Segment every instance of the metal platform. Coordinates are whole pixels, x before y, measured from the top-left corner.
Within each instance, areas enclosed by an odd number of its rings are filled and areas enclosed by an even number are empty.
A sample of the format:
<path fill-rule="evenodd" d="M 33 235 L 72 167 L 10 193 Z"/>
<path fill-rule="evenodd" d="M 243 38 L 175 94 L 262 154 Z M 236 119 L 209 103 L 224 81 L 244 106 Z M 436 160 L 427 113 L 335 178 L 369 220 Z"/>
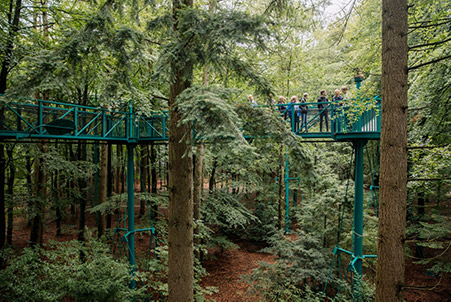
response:
<path fill-rule="evenodd" d="M 4 117 L 1 121 L 0 138 L 6 138 L 18 140 L 33 139 L 67 139 L 105 141 L 136 144 L 156 142 L 165 143 L 168 139 L 168 130 L 167 125 L 169 117 L 168 112 L 152 112 L 147 115 L 140 114 L 133 111 L 132 102 L 129 102 L 128 111 L 122 111 L 78 105 L 74 104 L 40 100 L 31 100 L 23 103 L 11 102 L 4 105 Z M 370 140 L 380 140 L 380 99 L 370 100 L 358 114 L 354 113 L 351 107 L 342 106 L 329 102 L 320 104 L 325 104 L 326 108 L 318 109 L 318 103 L 306 103 L 309 107 L 306 124 L 302 124 L 297 104 L 275 105 L 274 114 L 278 114 L 292 132 L 305 139 L 329 139 L 339 141 Z M 321 126 L 321 117 L 327 116 L 328 121 Z"/>

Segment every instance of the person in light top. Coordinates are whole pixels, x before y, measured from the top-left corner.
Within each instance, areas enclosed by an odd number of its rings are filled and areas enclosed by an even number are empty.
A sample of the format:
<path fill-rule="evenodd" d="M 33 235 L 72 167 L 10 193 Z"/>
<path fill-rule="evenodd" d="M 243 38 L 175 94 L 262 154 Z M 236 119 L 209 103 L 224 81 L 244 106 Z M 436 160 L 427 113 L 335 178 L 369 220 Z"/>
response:
<path fill-rule="evenodd" d="M 252 95 L 250 95 L 248 96 L 249 102 L 253 107 L 258 106 L 258 104 L 254 99 Z"/>

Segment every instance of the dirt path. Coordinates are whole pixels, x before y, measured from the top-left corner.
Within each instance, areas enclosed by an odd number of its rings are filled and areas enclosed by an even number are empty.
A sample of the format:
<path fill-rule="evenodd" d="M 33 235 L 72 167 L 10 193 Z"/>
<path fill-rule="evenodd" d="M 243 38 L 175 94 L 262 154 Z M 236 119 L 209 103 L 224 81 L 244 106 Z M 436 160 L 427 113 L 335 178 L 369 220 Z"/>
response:
<path fill-rule="evenodd" d="M 274 256 L 270 254 L 256 252 L 263 247 L 257 245 L 241 242 L 236 242 L 240 247 L 239 249 L 229 250 L 222 252 L 218 252 L 213 255 L 217 258 L 202 262 L 209 274 L 201 281 L 201 286 L 215 286 L 219 291 L 208 297 L 210 299 L 214 299 L 218 302 L 225 301 L 258 301 L 258 297 L 246 293 L 249 286 L 246 282 L 241 282 L 241 276 L 251 273 L 254 268 L 258 267 L 258 261 L 263 261 L 271 263 L 274 262 Z"/>

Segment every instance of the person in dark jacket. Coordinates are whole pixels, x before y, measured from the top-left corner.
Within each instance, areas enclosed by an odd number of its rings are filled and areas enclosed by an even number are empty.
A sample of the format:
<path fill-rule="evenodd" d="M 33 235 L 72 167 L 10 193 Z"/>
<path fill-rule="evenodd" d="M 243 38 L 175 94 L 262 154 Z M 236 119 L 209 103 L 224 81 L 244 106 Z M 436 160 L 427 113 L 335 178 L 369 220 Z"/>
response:
<path fill-rule="evenodd" d="M 278 105 L 278 109 L 284 120 L 288 119 L 287 118 L 287 110 L 286 106 L 281 106 L 283 105 L 279 106 Z M 277 104 L 285 104 L 285 101 L 283 96 L 279 96 L 279 100 Z"/>
<path fill-rule="evenodd" d="M 328 110 L 326 109 L 328 105 L 329 104 L 322 104 L 320 103 L 328 102 L 330 102 L 329 101 L 326 95 L 327 95 L 325 90 L 321 90 L 321 94 L 317 101 L 317 102 L 321 104 L 318 104 L 318 108 L 320 113 L 320 132 L 322 132 L 323 124 L 323 120 L 325 120 L 326 128 L 327 132 L 329 132 Z"/>
<path fill-rule="evenodd" d="M 301 123 L 300 128 L 302 131 L 302 129 L 305 125 L 305 132 L 308 133 L 307 119 L 308 109 L 308 105 L 306 105 L 308 97 L 308 93 L 304 93 L 303 98 L 301 98 L 300 103 L 301 103 L 300 107 L 300 111 Z"/>

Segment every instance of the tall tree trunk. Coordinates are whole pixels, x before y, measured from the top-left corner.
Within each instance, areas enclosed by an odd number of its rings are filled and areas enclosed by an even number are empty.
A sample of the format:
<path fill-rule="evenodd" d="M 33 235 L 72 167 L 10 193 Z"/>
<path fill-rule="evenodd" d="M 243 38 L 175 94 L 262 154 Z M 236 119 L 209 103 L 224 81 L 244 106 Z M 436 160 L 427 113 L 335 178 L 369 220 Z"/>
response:
<path fill-rule="evenodd" d="M 98 203 L 100 205 L 106 202 L 107 196 L 107 186 L 108 152 L 108 144 L 101 144 L 100 149 L 101 147 L 99 168 L 100 168 L 99 174 Z M 98 226 L 97 224 L 98 234 L 99 239 L 105 232 L 105 222 L 104 224 L 105 217 L 99 212 Z"/>
<path fill-rule="evenodd" d="M 201 219 L 201 201 L 203 185 L 203 179 L 204 177 L 203 168 L 204 144 L 199 144 L 196 149 L 196 158 L 194 168 L 194 178 L 193 199 L 193 203 L 194 207 L 193 212 L 194 220 L 197 221 Z M 199 227 L 197 227 L 193 230 L 195 235 L 199 234 Z M 194 244 L 199 244 L 199 240 L 194 238 Z M 200 258 L 200 252 L 195 256 Z"/>
<path fill-rule="evenodd" d="M 217 164 L 217 158 L 215 157 L 213 164 L 212 170 L 209 181 L 209 192 L 212 193 L 214 189 L 215 183 L 215 176 Z"/>
<path fill-rule="evenodd" d="M 31 207 L 32 207 L 33 191 L 32 170 L 32 159 L 30 153 L 30 145 L 29 143 L 26 147 L 26 160 L 25 167 L 27 172 L 26 175 L 28 198 L 27 203 L 28 211 L 30 211 Z M 31 217 L 29 212 L 28 212 L 27 222 L 27 226 L 31 228 Z"/>
<path fill-rule="evenodd" d="M 113 182 L 112 161 L 112 144 L 108 143 L 107 168 L 107 198 L 111 197 L 113 194 Z M 111 213 L 109 212 L 106 217 L 106 227 L 107 229 L 111 229 L 112 217 Z"/>
<path fill-rule="evenodd" d="M 33 215 L 30 236 L 30 246 L 41 245 L 43 242 L 44 214 L 44 205 L 46 204 L 47 194 L 47 176 L 45 172 L 44 161 L 42 157 L 38 155 L 35 157 L 34 166 L 34 174 L 35 196 L 33 201 L 32 214 Z M 38 146 L 40 153 L 45 153 L 47 146 L 44 144 L 39 144 Z"/>
<path fill-rule="evenodd" d="M 14 40 L 19 28 L 20 16 L 23 1 L 19 0 L 14 1 L 10 0 L 9 10 L 7 16 L 8 17 L 9 31 L 4 52 L 4 58 L 2 62 L 0 73 L 0 94 L 4 94 L 7 87 L 7 78 L 10 71 L 11 64 L 14 47 Z M 5 211 L 5 181 L 6 177 L 5 155 L 4 146 L 1 139 L 0 142 L 0 248 L 4 247 L 5 241 L 6 222 Z M 4 108 L 0 108 L 0 120 L 4 120 Z M 3 130 L 3 124 L 0 123 L 0 130 Z"/>
<path fill-rule="evenodd" d="M 87 185 L 87 181 L 84 177 L 78 180 L 78 188 L 80 192 L 80 195 L 78 199 L 80 207 L 79 219 L 78 236 L 78 241 L 84 242 L 84 231 L 86 224 L 86 219 L 87 189 L 86 191 Z M 80 142 L 78 153 L 78 160 L 85 161 L 87 156 L 86 144 Z"/>
<path fill-rule="evenodd" d="M 405 234 L 407 183 L 407 60 L 408 53 L 407 38 L 407 0 L 383 0 L 382 7 L 382 112 L 381 133 L 380 194 L 380 210 L 378 236 L 378 256 L 376 280 L 376 302 L 391 301 L 403 301 L 403 294 L 405 262 Z"/>
<path fill-rule="evenodd" d="M 168 226 L 168 251 L 169 255 L 168 266 L 168 302 L 193 301 L 193 284 L 194 280 L 193 263 L 193 169 L 192 156 L 187 152 L 190 147 L 187 142 L 187 137 L 190 137 L 191 128 L 187 125 L 180 125 L 181 115 L 176 101 L 178 96 L 191 85 L 193 67 L 188 58 L 174 70 L 175 79 L 170 88 L 169 103 L 170 118 L 169 123 L 169 182 L 168 187 L 169 193 Z M 183 6 L 193 7 L 193 0 L 173 0 L 173 17 L 175 21 L 180 17 L 179 12 Z M 177 32 L 177 22 L 175 22 L 173 30 Z"/>
<path fill-rule="evenodd" d="M 278 225 L 279 229 L 283 229 L 283 214 L 285 195 L 284 196 L 285 189 L 284 184 L 285 186 L 284 177 L 285 166 L 284 149 L 284 145 L 281 145 L 280 148 L 279 161 L 280 163 L 278 171 L 279 176 L 278 197 Z"/>
<path fill-rule="evenodd" d="M 154 145 L 152 144 L 150 148 L 150 156 L 151 176 L 151 193 L 156 195 L 157 191 L 157 174 L 156 153 L 156 149 Z M 152 219 L 156 220 L 158 216 L 158 206 L 156 203 L 152 208 Z"/>
<path fill-rule="evenodd" d="M 121 175 L 122 158 L 121 153 L 122 155 L 122 146 L 117 144 L 116 149 L 117 165 L 116 169 L 115 186 L 115 191 L 118 195 L 120 193 L 121 183 L 122 180 Z"/>
<path fill-rule="evenodd" d="M 14 146 L 9 147 L 7 150 L 9 165 L 8 190 L 7 191 L 9 201 L 7 209 L 7 216 L 8 220 L 7 229 L 7 234 L 6 238 L 9 245 L 12 245 L 13 218 L 14 200 L 14 193 L 13 195 L 14 190 L 15 172 L 15 168 L 13 156 L 13 152 Z"/>
<path fill-rule="evenodd" d="M 147 157 L 146 150 L 146 146 L 141 146 L 140 149 L 140 159 L 139 163 L 140 169 L 140 174 L 142 179 L 141 184 L 141 192 L 147 192 L 146 188 L 147 180 L 147 165 L 146 161 Z M 146 206 L 144 198 L 140 198 L 140 207 L 139 216 L 140 218 L 145 215 L 145 210 Z"/>
<path fill-rule="evenodd" d="M 62 205 L 61 204 L 61 200 L 58 195 L 58 175 L 59 177 L 58 171 L 56 171 L 53 176 L 52 186 L 53 198 L 53 203 L 55 204 L 56 224 L 56 236 L 61 236 L 61 228 L 62 216 L 61 209 Z"/>

